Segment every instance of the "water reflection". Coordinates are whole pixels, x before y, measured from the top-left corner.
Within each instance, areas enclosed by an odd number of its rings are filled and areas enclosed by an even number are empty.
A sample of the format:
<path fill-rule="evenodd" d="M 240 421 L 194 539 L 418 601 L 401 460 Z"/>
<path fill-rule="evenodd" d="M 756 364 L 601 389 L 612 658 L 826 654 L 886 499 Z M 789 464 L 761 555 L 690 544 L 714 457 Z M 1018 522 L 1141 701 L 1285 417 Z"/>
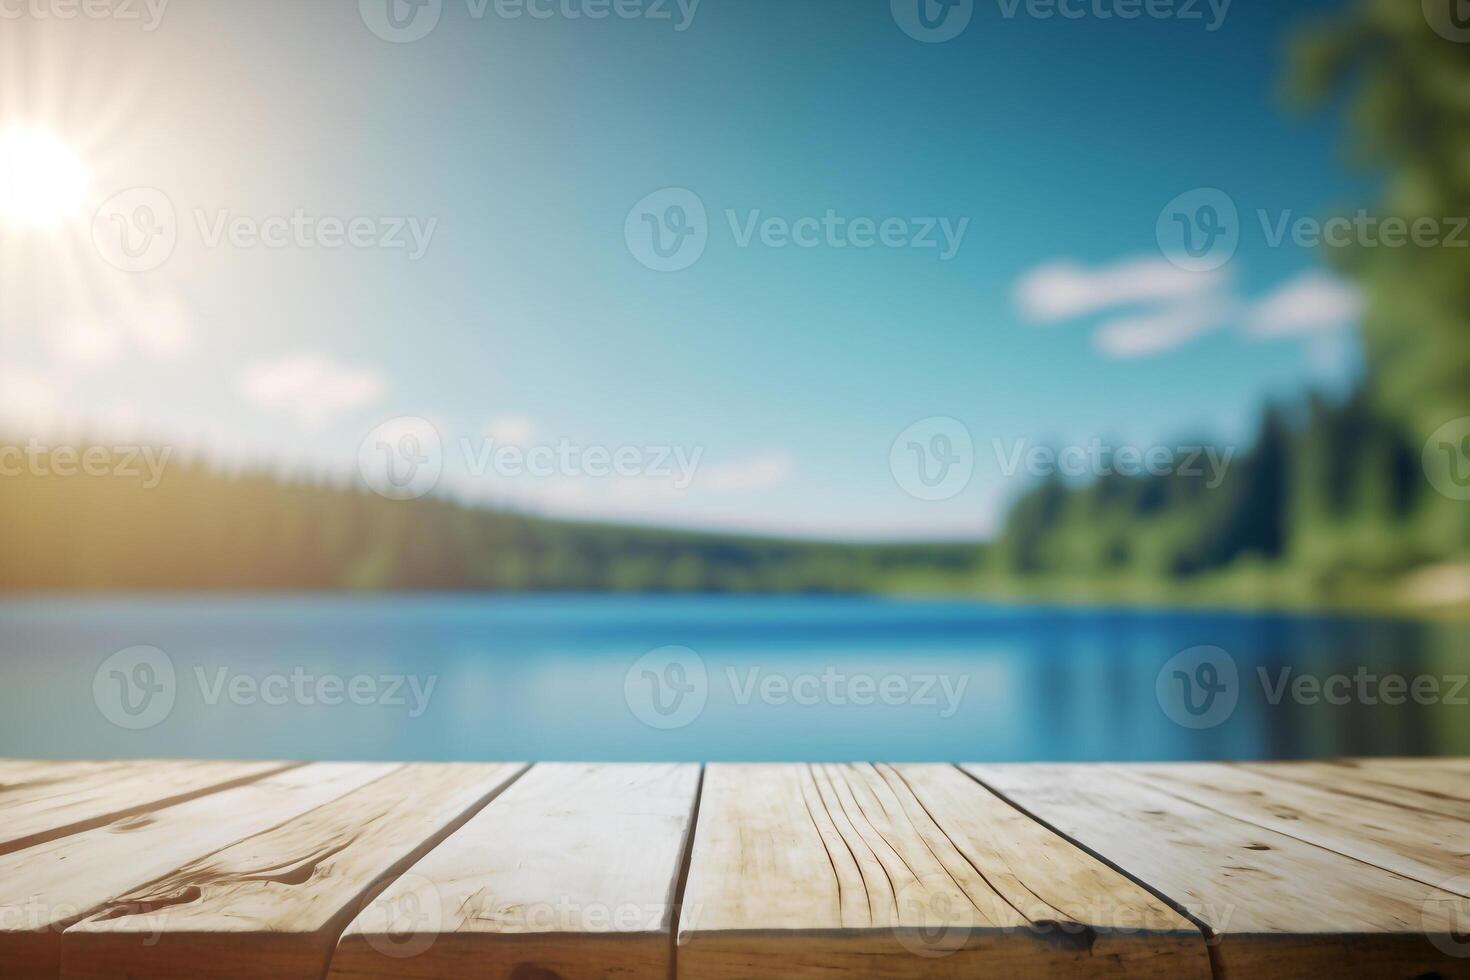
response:
<path fill-rule="evenodd" d="M 376 759 L 661 759 L 1130 760 L 1470 754 L 1467 626 L 1383 620 L 1033 608 L 958 603 L 819 598 L 439 597 L 304 598 L 285 599 L 39 599 L 0 603 L 0 755 L 54 757 L 168 756 Z M 156 651 L 159 676 L 171 675 L 170 701 L 141 727 L 93 684 L 105 660 L 133 648 Z M 1185 714 L 1161 701 L 1160 670 L 1192 648 L 1219 648 L 1235 668 L 1234 690 L 1210 718 L 1200 713 L 1213 672 L 1183 674 L 1180 691 L 1197 697 Z"/>

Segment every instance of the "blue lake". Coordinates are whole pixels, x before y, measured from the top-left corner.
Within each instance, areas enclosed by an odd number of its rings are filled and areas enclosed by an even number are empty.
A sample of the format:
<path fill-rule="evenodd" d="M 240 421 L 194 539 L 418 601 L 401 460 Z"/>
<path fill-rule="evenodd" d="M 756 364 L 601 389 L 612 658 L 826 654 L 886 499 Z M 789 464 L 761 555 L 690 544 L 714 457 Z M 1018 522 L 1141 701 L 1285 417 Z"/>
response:
<path fill-rule="evenodd" d="M 1469 626 L 1381 620 L 1058 608 L 850 598 L 307 596 L 284 598 L 25 598 L 0 602 L 0 756 L 63 758 L 161 756 L 334 759 L 725 760 L 1135 760 L 1470 754 Z"/>

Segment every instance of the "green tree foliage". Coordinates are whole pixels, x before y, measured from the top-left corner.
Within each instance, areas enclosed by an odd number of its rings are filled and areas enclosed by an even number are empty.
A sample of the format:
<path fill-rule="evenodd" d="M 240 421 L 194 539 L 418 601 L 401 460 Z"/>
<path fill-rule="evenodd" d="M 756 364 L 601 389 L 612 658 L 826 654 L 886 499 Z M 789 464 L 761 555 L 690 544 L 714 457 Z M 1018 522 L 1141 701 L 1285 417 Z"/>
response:
<path fill-rule="evenodd" d="M 977 554 L 968 546 L 839 545 L 553 521 L 432 498 L 394 502 L 354 488 L 304 480 L 284 481 L 264 472 L 223 473 L 196 462 L 170 460 L 157 487 L 138 477 L 77 475 L 75 458 L 61 471 L 42 456 L 0 480 L 0 590 L 32 590 L 534 590 L 726 592 L 846 592 L 912 588 L 957 588 L 976 572 Z"/>
<path fill-rule="evenodd" d="M 1465 558 L 1470 547 L 1470 505 L 1435 492 L 1423 476 L 1419 456 L 1432 432 L 1450 420 L 1470 415 L 1470 249 L 1440 239 L 1449 234 L 1470 242 L 1464 223 L 1470 215 L 1470 43 L 1452 42 L 1427 21 L 1424 6 L 1412 0 L 1359 0 L 1345 15 L 1309 28 L 1294 44 L 1288 92 L 1296 106 L 1319 109 L 1342 105 L 1349 116 L 1354 161 L 1386 174 L 1383 199 L 1371 212 L 1376 218 L 1429 219 L 1443 234 L 1433 242 L 1390 247 L 1364 239 L 1325 257 L 1360 283 L 1367 301 L 1364 332 L 1367 373 L 1359 392 L 1338 403 L 1311 395 L 1301 407 L 1267 409 L 1250 450 L 1238 457 L 1218 489 L 1188 477 L 1104 478 L 1083 487 L 1049 482 L 1030 490 L 1015 506 L 990 560 L 994 575 L 1075 582 L 1216 583 L 1198 594 L 1225 595 L 1220 583 L 1251 582 L 1259 599 L 1285 598 L 1283 588 L 1311 601 L 1382 592 L 1401 575 L 1424 563 Z"/>

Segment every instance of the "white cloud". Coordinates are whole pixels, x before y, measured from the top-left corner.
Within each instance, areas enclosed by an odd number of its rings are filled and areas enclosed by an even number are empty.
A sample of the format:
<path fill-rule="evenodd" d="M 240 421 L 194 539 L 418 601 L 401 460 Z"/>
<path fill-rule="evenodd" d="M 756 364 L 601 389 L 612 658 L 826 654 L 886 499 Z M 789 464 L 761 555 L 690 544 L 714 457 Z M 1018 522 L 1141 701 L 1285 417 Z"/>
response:
<path fill-rule="evenodd" d="M 484 434 L 498 443 L 519 446 L 527 446 L 536 427 L 530 418 L 520 415 L 504 415 L 490 419 L 483 427 Z"/>
<path fill-rule="evenodd" d="M 789 453 L 771 452 L 744 459 L 701 467 L 694 481 L 693 489 L 722 494 L 744 493 L 767 489 L 784 484 L 795 470 L 795 461 Z"/>
<path fill-rule="evenodd" d="M 1118 318 L 1099 327 L 1094 337 L 1097 348 L 1109 358 L 1131 358 L 1159 354 L 1176 348 L 1226 323 L 1235 312 L 1235 302 L 1222 298 L 1207 298 L 1191 302 L 1178 304 L 1134 316 Z"/>
<path fill-rule="evenodd" d="M 1277 288 L 1254 305 L 1246 318 L 1246 330 L 1255 337 L 1288 337 L 1339 328 L 1354 323 L 1363 313 L 1363 301 L 1360 291 L 1353 285 L 1321 271 L 1313 270 L 1301 274 Z"/>
<path fill-rule="evenodd" d="M 1119 261 L 1112 264 L 1091 269 L 1069 260 L 1057 260 L 1038 267 L 1021 278 L 1015 289 L 1015 302 L 1021 313 L 1033 322 L 1051 322 L 1078 317 L 1122 306 L 1184 299 L 1216 290 L 1225 283 L 1224 271 L 1192 272 L 1180 269 L 1162 258 L 1143 257 Z"/>
<path fill-rule="evenodd" d="M 321 427 L 348 412 L 365 407 L 377 401 L 385 391 L 385 382 L 376 371 L 343 365 L 317 354 L 301 353 L 247 369 L 241 377 L 241 391 L 249 402 L 264 410 L 291 415 L 298 422 L 310 427 Z"/>

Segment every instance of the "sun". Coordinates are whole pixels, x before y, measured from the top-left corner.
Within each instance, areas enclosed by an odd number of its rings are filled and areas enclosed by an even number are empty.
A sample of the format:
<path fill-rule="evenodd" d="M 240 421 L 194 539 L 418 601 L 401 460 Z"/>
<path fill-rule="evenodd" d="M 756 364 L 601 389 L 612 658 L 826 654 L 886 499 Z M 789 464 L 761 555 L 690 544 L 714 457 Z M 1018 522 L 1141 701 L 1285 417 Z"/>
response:
<path fill-rule="evenodd" d="M 0 224 L 44 231 L 61 226 L 81 210 L 88 180 L 85 168 L 76 153 L 54 134 L 42 128 L 25 127 L 0 130 Z"/>

